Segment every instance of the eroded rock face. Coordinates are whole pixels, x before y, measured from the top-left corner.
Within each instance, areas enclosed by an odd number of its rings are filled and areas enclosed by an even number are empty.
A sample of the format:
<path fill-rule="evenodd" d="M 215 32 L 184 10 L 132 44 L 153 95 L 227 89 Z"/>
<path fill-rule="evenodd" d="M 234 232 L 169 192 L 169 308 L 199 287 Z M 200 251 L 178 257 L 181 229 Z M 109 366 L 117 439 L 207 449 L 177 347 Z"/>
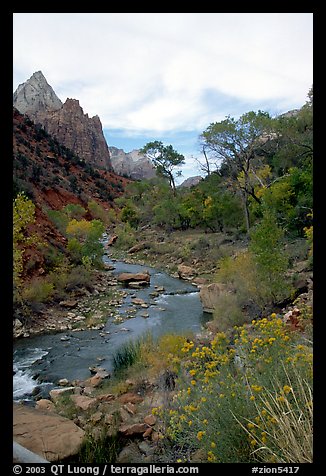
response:
<path fill-rule="evenodd" d="M 31 119 L 35 122 L 39 122 L 43 120 L 46 115 L 50 112 L 56 111 L 62 107 L 62 103 L 52 88 L 47 82 L 42 72 L 39 71 L 34 73 L 28 81 L 19 85 L 13 96 L 13 105 L 23 114 L 28 114 Z"/>
<path fill-rule="evenodd" d="M 21 405 L 14 404 L 13 409 L 13 439 L 24 447 L 49 461 L 53 461 L 62 460 L 70 456 L 77 454 L 83 442 L 84 438 L 85 432 L 70 420 L 61 416 Z"/>
<path fill-rule="evenodd" d="M 78 100 L 68 98 L 63 104 L 47 81 L 40 70 L 32 75 L 26 82 L 19 85 L 13 96 L 13 103 L 20 113 L 26 114 L 37 124 L 39 124 L 50 134 L 66 147 L 70 149 L 82 159 L 94 165 L 105 168 L 107 170 L 112 170 L 109 150 L 103 134 L 102 125 L 98 116 L 90 117 L 83 112 Z"/>
<path fill-rule="evenodd" d="M 115 173 L 121 175 L 125 175 L 129 177 L 137 180 L 148 179 L 153 178 L 156 174 L 156 170 L 152 163 L 150 159 L 140 154 L 138 150 L 134 150 L 130 152 L 126 153 L 123 149 L 119 149 L 115 147 L 109 147 L 112 165 Z"/>
<path fill-rule="evenodd" d="M 68 98 L 59 110 L 49 113 L 44 119 L 42 124 L 47 131 L 56 138 L 64 145 L 70 149 L 76 154 L 87 162 L 104 168 L 108 170 L 112 169 L 108 147 L 103 134 L 102 125 L 99 117 L 95 116 L 90 118 L 88 114 L 84 114 L 83 110 L 78 100 Z"/>

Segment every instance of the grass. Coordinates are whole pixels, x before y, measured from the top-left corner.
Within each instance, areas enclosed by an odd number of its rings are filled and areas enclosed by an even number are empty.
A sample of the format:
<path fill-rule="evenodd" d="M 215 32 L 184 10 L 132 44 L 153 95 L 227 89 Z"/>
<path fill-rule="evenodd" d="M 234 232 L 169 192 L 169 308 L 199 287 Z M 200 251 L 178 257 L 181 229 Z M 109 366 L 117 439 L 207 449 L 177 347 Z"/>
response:
<path fill-rule="evenodd" d="M 243 429 L 248 433 L 250 440 L 257 448 L 253 451 L 253 455 L 263 462 L 298 463 L 313 463 L 313 397 L 311 384 L 301 376 L 299 372 L 295 372 L 295 380 L 288 376 L 288 384 L 282 387 L 279 383 L 275 384 L 272 391 L 268 390 L 262 395 L 256 405 L 257 416 L 254 421 L 248 420 L 246 427 L 240 420 L 239 422 Z"/>
<path fill-rule="evenodd" d="M 113 363 L 114 373 L 118 373 L 127 368 L 130 367 L 139 359 L 141 350 L 141 340 L 134 341 L 130 341 L 125 344 L 118 349 L 114 355 L 113 359 Z"/>
<path fill-rule="evenodd" d="M 66 463 L 86 464 L 87 463 L 91 464 L 106 463 L 115 463 L 118 455 L 122 448 L 122 443 L 120 439 L 116 436 L 108 436 L 104 430 L 102 434 L 99 438 L 95 438 L 90 435 L 87 436 L 78 454 L 70 458 L 69 457 L 69 461 L 63 461 Z"/>

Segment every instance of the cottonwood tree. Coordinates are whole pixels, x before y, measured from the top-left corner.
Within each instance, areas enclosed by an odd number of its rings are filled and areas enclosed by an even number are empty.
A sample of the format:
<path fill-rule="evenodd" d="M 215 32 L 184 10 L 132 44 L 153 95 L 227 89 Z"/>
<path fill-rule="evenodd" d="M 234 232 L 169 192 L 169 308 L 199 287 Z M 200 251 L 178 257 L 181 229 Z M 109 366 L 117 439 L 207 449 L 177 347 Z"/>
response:
<path fill-rule="evenodd" d="M 268 113 L 260 111 L 256 112 L 252 111 L 244 114 L 237 120 L 229 116 L 223 121 L 210 124 L 200 137 L 203 142 L 206 151 L 210 151 L 211 155 L 221 163 L 221 167 L 227 168 L 231 186 L 239 192 L 242 200 L 247 231 L 249 233 L 250 226 L 249 211 L 249 197 L 252 197 L 256 202 L 261 203 L 260 197 L 256 194 L 255 186 L 261 181 L 259 170 L 264 166 L 262 159 L 266 145 L 273 139 L 272 128 L 272 120 Z"/>
<path fill-rule="evenodd" d="M 172 145 L 165 146 L 161 141 L 154 141 L 146 144 L 139 152 L 147 156 L 153 163 L 156 169 L 158 175 L 162 176 L 168 179 L 174 195 L 176 195 L 176 189 L 174 176 L 173 172 L 175 168 L 184 164 L 185 160 L 184 156 L 173 149 Z M 180 175 L 179 171 L 176 175 Z"/>

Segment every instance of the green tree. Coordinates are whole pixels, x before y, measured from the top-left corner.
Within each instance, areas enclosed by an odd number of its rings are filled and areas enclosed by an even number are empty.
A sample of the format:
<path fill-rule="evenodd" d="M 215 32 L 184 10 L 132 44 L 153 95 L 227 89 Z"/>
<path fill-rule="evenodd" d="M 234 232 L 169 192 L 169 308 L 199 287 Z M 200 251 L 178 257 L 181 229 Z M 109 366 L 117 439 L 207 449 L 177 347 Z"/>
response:
<path fill-rule="evenodd" d="M 30 234 L 28 230 L 29 225 L 35 222 L 35 206 L 31 200 L 27 198 L 24 193 L 19 193 L 13 202 L 13 278 L 15 287 L 19 288 L 21 281 L 21 277 L 23 270 L 23 257 L 26 247 L 34 242 L 35 242 L 35 236 Z"/>
<path fill-rule="evenodd" d="M 100 240 L 105 230 L 103 223 L 99 220 L 88 221 L 84 219 L 80 220 L 72 219 L 67 226 L 66 233 L 68 237 L 68 243 L 67 248 L 71 255 L 73 261 L 78 264 L 83 263 L 83 257 L 88 257 L 91 261 L 93 265 L 99 265 L 103 254 L 103 246 Z"/>
<path fill-rule="evenodd" d="M 249 252 L 251 252 L 256 266 L 257 277 L 261 287 L 261 291 L 267 302 L 274 302 L 286 296 L 290 289 L 286 276 L 286 272 L 288 268 L 288 257 L 285 252 L 283 246 L 284 231 L 278 225 L 275 215 L 269 210 L 265 208 L 263 217 L 259 224 L 251 230 L 250 237 Z"/>
<path fill-rule="evenodd" d="M 62 210 L 67 216 L 70 221 L 73 218 L 80 220 L 86 213 L 86 209 L 84 208 L 79 204 L 70 203 L 66 205 Z"/>
<path fill-rule="evenodd" d="M 154 141 L 146 144 L 139 152 L 147 156 L 151 160 L 156 168 L 158 174 L 168 179 L 173 192 L 176 196 L 176 190 L 175 181 L 174 177 L 173 172 L 175 168 L 184 164 L 185 160 L 184 156 L 173 149 L 172 145 L 165 146 L 161 141 Z"/>
<path fill-rule="evenodd" d="M 242 115 L 237 121 L 229 116 L 221 122 L 213 123 L 203 132 L 201 136 L 206 152 L 209 151 L 215 159 L 219 161 L 221 167 L 226 167 L 231 185 L 239 192 L 242 200 L 247 231 L 249 233 L 250 226 L 249 207 L 249 196 L 260 204 L 260 198 L 256 195 L 255 184 L 260 181 L 256 171 L 261 168 L 262 164 L 261 158 L 268 143 L 271 139 L 271 119 L 268 113 L 260 111 L 256 112 L 252 111 Z"/>
<path fill-rule="evenodd" d="M 313 91 L 312 87 L 308 94 L 308 99 L 305 105 L 299 110 L 284 114 L 278 117 L 273 120 L 273 131 L 277 144 L 277 148 L 272 158 L 272 165 L 275 172 L 278 176 L 288 173 L 289 169 L 295 167 L 305 168 L 307 164 L 312 162 L 313 152 Z"/>

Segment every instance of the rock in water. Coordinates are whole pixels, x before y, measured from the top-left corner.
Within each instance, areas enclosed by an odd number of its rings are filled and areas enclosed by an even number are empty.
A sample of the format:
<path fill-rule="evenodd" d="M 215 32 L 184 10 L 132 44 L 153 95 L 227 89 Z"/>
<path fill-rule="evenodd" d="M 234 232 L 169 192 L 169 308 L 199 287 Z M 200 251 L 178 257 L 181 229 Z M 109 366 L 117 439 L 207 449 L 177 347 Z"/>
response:
<path fill-rule="evenodd" d="M 125 284 L 136 283 L 150 284 L 150 274 L 145 272 L 143 273 L 122 273 L 118 276 L 117 280 Z"/>

